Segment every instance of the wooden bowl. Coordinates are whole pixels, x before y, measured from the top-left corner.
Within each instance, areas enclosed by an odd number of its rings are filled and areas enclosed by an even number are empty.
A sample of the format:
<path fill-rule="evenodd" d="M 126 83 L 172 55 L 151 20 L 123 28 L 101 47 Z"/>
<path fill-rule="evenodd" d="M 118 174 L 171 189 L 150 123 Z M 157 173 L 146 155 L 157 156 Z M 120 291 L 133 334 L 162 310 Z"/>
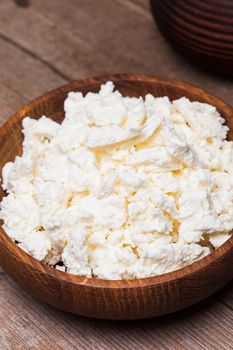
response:
<path fill-rule="evenodd" d="M 229 76 L 233 76 L 233 0 L 171 0 L 150 0 L 152 12 L 160 30 L 165 37 L 172 46 L 191 60 L 195 62 L 207 70 L 223 74 Z"/>
<path fill-rule="evenodd" d="M 8 237 L 1 227 L 0 230 L 0 264 L 19 285 L 38 299 L 58 308 L 81 315 L 98 318 L 115 319 L 135 319 L 151 317 L 172 312 L 188 306 L 199 301 L 213 293 L 230 281 L 233 275 L 233 237 L 210 255 L 191 265 L 179 270 L 159 276 L 143 279 L 111 281 L 81 277 L 58 271 L 36 260 L 24 252 Z M 0 130 L 0 171 L 6 162 L 14 160 L 15 156 L 21 153 L 22 136 L 21 131 L 21 120 L 28 115 L 38 119 L 43 113 L 57 121 L 61 121 L 63 117 L 63 103 L 69 91 L 81 91 L 85 94 L 89 91 L 98 91 L 100 84 L 108 80 L 112 80 L 116 86 L 124 95 L 133 96 L 144 96 L 147 92 L 159 96 L 168 95 L 171 100 L 186 96 L 192 100 L 210 103 L 215 106 L 225 119 L 231 130 L 228 136 L 233 139 L 233 110 L 221 100 L 211 94 L 183 82 L 141 75 L 113 75 L 77 81 L 58 88 L 33 101 L 22 108 L 8 120 Z M 1 191 L 1 199 L 5 194 Z"/>

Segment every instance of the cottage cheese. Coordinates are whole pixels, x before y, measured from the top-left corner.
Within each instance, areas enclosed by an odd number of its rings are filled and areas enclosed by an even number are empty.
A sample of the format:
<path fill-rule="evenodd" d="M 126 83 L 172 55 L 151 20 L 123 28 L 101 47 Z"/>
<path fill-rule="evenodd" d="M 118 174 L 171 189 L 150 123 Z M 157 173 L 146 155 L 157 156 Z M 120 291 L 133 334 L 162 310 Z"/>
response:
<path fill-rule="evenodd" d="M 9 236 L 24 250 L 39 260 L 71 273 L 107 279 L 139 278 L 166 273 L 190 264 L 208 254 L 227 240 L 233 227 L 233 142 L 226 141 L 227 127 L 223 125 L 224 121 L 213 106 L 197 102 L 191 102 L 185 97 L 172 102 L 167 97 L 157 98 L 149 94 L 144 99 L 124 97 L 115 89 L 111 81 L 101 86 L 99 93 L 88 93 L 85 97 L 79 92 L 70 92 L 64 104 L 65 118 L 61 125 L 44 116 L 37 121 L 28 117 L 23 120 L 23 155 L 4 166 L 2 174 L 2 187 L 9 194 L 2 200 L 0 216 L 4 221 L 3 227 Z"/>

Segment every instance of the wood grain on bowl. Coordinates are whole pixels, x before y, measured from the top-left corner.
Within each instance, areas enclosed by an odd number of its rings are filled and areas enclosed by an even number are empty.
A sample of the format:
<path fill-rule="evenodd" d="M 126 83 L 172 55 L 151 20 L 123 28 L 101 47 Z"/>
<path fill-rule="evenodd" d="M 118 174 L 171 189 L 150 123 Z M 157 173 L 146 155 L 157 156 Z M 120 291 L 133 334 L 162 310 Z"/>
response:
<path fill-rule="evenodd" d="M 99 318 L 114 319 L 137 319 L 155 316 L 172 312 L 188 306 L 205 298 L 216 291 L 233 278 L 233 237 L 213 253 L 198 262 L 174 272 L 149 278 L 133 280 L 109 281 L 76 276 L 56 270 L 36 260 L 27 254 L 14 244 L 1 227 L 0 232 L 0 264 L 18 284 L 38 299 L 58 308 L 81 315 Z M 13 116 L 5 124 L 0 130 L 0 171 L 6 162 L 14 159 L 16 155 L 20 154 L 22 141 L 21 128 L 22 118 L 28 115 L 38 119 L 43 113 L 59 123 L 63 117 L 63 103 L 69 91 L 81 91 L 85 94 L 89 91 L 98 91 L 101 83 L 111 79 L 124 95 L 133 96 L 144 96 L 147 92 L 157 96 L 168 95 L 171 100 L 185 96 L 194 101 L 206 102 L 214 105 L 225 119 L 230 129 L 229 138 L 233 139 L 233 109 L 216 97 L 200 89 L 179 81 L 140 75 L 110 75 L 102 77 L 77 81 L 56 89 L 35 100 L 22 108 Z M 1 190 L 1 198 L 6 194 Z"/>
<path fill-rule="evenodd" d="M 233 4 L 232 0 L 210 0 L 206 1 L 198 0 L 172 0 L 151 0 L 151 9 L 159 28 L 171 45 L 191 60 L 197 63 L 206 69 L 227 75 L 233 76 Z"/>

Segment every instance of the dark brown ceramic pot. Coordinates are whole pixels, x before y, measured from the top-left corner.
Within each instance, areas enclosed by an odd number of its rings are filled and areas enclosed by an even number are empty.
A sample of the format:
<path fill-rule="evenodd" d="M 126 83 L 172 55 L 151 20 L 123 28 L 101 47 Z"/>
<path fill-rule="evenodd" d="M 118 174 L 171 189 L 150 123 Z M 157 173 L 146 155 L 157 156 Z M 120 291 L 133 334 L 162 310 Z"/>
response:
<path fill-rule="evenodd" d="M 170 44 L 181 53 L 188 57 L 191 61 L 196 63 L 206 70 L 215 72 L 229 76 L 233 76 L 233 0 L 150 0 L 152 12 L 160 30 Z"/>

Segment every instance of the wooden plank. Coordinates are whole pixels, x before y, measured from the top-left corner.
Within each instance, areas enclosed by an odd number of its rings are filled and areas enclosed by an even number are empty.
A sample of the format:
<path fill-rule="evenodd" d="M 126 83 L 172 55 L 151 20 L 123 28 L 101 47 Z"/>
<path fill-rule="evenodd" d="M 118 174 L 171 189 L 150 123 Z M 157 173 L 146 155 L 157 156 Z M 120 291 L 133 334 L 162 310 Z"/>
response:
<path fill-rule="evenodd" d="M 94 55 L 92 59 L 95 69 L 95 74 L 100 74 L 104 72 L 120 72 L 124 71 L 131 72 L 135 71 L 150 73 L 150 67 L 154 65 L 154 54 L 151 50 L 152 46 L 156 46 L 157 41 L 164 40 L 159 37 L 154 30 L 154 26 L 150 12 L 145 16 L 140 16 L 137 11 L 132 10 L 136 8 L 133 4 L 129 6 L 130 2 L 119 1 L 99 0 L 98 2 L 90 1 L 82 1 L 78 3 L 74 0 L 70 0 L 64 8 L 64 4 L 62 0 L 50 1 L 43 1 L 32 3 L 32 9 L 44 16 L 48 20 L 57 25 L 63 21 L 63 32 L 69 33 L 70 37 L 75 38 L 88 43 L 95 53 L 101 52 L 104 63 L 104 70 L 99 70 L 99 63 Z M 157 57 L 161 55 L 157 51 Z"/>
<path fill-rule="evenodd" d="M 1 49 L 0 62 L 0 103 L 1 107 L 0 112 L 0 124 L 4 121 L 20 107 L 27 102 L 47 91 L 57 86 L 65 83 L 66 81 L 55 73 L 40 61 L 32 57 L 10 42 L 0 37 L 0 45 Z"/>
<path fill-rule="evenodd" d="M 0 3 L 0 33 L 4 36 L 9 38 L 19 46 L 51 67 L 64 78 L 71 80 L 82 76 L 90 74 L 90 70 L 94 72 L 97 66 L 102 73 L 106 66 L 106 61 L 107 57 L 100 51 L 96 51 L 89 45 L 88 41 L 82 40 L 77 36 L 71 36 L 68 32 L 61 29 L 60 23 L 54 24 L 48 19 L 33 10 L 33 6 L 22 8 L 16 6 L 13 2 L 4 1 Z M 30 27 L 30 35 L 27 34 Z"/>
<path fill-rule="evenodd" d="M 134 14 L 138 14 L 138 16 L 142 16 L 147 18 L 149 21 L 153 21 L 152 15 L 150 12 L 150 8 L 149 1 L 137 0 L 132 1 L 130 0 L 116 0 L 119 4 L 123 6 L 128 8 L 129 12 L 133 12 Z"/>
<path fill-rule="evenodd" d="M 150 9 L 150 0 L 134 0 L 133 2 L 142 8 L 146 9 L 149 13 Z M 129 1 L 131 0 L 126 0 Z"/>
<path fill-rule="evenodd" d="M 0 31 L 18 42 L 23 46 L 29 48 L 45 59 L 70 78 L 97 75 L 105 73 L 130 72 L 144 73 L 165 76 L 186 81 L 202 87 L 211 91 L 228 102 L 232 104 L 233 82 L 220 77 L 212 76 L 194 67 L 175 52 L 165 41 L 154 24 L 150 13 L 146 16 L 141 15 L 131 7 L 129 7 L 130 1 L 120 1 L 98 0 L 98 2 L 69 0 L 64 7 L 64 0 L 51 0 L 31 1 L 31 5 L 26 9 L 15 9 L 13 4 L 4 0 L 0 8 Z M 30 26 L 32 34 L 28 37 L 27 30 Z M 44 38 L 35 46 L 34 44 L 40 37 Z"/>
<path fill-rule="evenodd" d="M 0 103 L 1 107 L 0 112 L 0 125 L 2 125 L 6 119 L 7 116 L 9 116 L 16 110 L 26 102 L 26 100 L 21 97 L 16 93 L 12 90 L 7 87 L 7 82 L 4 82 L 1 78 L 0 81 Z"/>

